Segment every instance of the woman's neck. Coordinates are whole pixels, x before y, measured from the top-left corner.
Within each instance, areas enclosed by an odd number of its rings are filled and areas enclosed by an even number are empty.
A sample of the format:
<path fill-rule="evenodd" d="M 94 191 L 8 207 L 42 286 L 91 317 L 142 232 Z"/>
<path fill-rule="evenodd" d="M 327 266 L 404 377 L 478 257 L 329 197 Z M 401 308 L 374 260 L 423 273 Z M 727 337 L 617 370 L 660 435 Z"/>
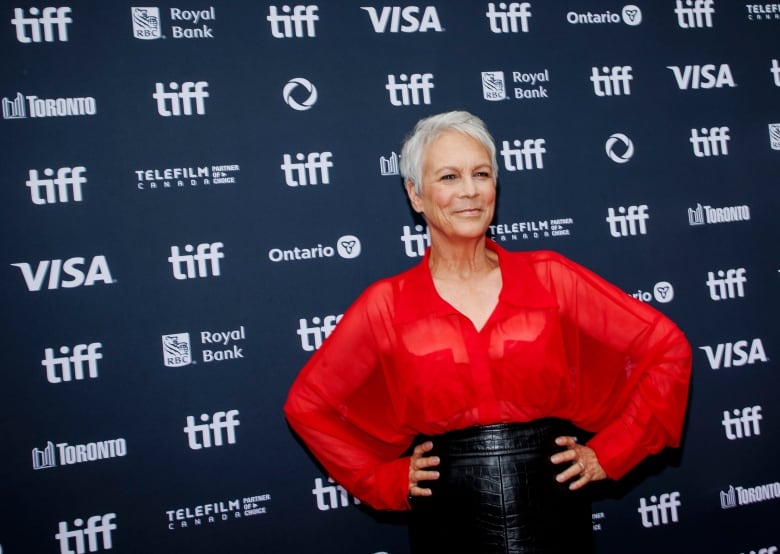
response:
<path fill-rule="evenodd" d="M 428 265 L 434 279 L 447 280 L 467 280 L 482 276 L 496 268 L 498 264 L 497 255 L 486 247 L 486 240 L 483 236 L 477 239 L 455 243 L 448 241 L 438 241 L 431 246 Z"/>

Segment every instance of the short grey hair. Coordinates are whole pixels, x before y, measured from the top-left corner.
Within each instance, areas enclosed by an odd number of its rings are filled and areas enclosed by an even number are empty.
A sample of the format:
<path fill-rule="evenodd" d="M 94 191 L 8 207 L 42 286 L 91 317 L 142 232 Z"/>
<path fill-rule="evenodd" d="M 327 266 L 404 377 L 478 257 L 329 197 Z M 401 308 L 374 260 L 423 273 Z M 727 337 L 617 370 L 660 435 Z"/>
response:
<path fill-rule="evenodd" d="M 491 159 L 494 178 L 498 177 L 498 167 L 496 159 L 496 149 L 494 140 L 483 121 L 469 112 L 463 111 L 451 111 L 430 116 L 418 121 L 413 130 L 405 139 L 402 145 L 399 166 L 401 174 L 405 181 L 411 181 L 414 186 L 414 192 L 419 196 L 422 192 L 422 170 L 424 162 L 424 154 L 427 147 L 443 133 L 449 131 L 454 131 L 462 133 L 474 139 L 486 148 Z"/>

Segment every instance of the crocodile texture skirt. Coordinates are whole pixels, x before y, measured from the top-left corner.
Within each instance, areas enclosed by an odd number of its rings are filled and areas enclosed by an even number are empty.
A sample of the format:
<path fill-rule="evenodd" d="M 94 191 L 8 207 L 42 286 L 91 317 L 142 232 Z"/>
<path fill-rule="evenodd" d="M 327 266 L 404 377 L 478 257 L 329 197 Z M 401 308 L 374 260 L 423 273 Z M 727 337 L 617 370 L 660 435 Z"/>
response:
<path fill-rule="evenodd" d="M 569 465 L 555 466 L 549 458 L 560 449 L 553 440 L 560 435 L 576 436 L 582 441 L 582 432 L 566 421 L 549 418 L 518 424 L 498 424 L 464 429 L 432 437 L 420 437 L 419 441 L 432 440 L 434 450 L 429 454 L 441 457 L 440 479 L 420 484 L 433 489 L 430 497 L 413 497 L 409 531 L 412 554 L 535 554 L 588 553 L 594 551 L 590 501 L 585 491 L 570 491 L 567 483 L 559 484 L 554 477 Z"/>

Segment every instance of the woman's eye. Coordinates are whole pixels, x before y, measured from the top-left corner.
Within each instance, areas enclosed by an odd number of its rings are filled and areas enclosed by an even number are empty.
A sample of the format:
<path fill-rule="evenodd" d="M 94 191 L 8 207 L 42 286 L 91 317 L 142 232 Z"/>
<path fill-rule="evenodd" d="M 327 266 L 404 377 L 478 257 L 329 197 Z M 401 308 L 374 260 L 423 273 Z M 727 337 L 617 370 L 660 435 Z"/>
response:
<path fill-rule="evenodd" d="M 486 171 L 481 171 L 483 172 L 478 172 L 474 175 L 477 177 L 484 178 L 488 178 L 490 177 L 490 173 Z"/>
<path fill-rule="evenodd" d="M 452 174 L 445 174 L 447 175 L 442 175 L 440 178 L 440 180 L 451 180 L 456 179 L 456 175 Z"/>

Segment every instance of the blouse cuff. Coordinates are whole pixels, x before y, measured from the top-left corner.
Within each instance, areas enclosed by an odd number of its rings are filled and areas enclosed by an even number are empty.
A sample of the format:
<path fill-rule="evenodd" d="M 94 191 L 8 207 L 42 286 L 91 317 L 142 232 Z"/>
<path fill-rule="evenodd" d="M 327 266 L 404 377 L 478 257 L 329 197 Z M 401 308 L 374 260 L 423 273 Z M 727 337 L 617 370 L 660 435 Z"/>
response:
<path fill-rule="evenodd" d="M 410 510 L 410 505 L 408 499 L 409 490 L 408 489 L 410 457 L 406 456 L 389 462 L 383 463 L 375 469 L 374 474 L 373 485 L 365 501 L 374 508 L 380 510 Z"/>
<path fill-rule="evenodd" d="M 609 478 L 616 480 L 621 478 L 644 459 L 650 452 L 644 446 L 642 438 L 647 431 L 627 424 L 620 419 L 613 422 L 595 435 L 586 445 L 595 451 L 599 463 Z"/>

